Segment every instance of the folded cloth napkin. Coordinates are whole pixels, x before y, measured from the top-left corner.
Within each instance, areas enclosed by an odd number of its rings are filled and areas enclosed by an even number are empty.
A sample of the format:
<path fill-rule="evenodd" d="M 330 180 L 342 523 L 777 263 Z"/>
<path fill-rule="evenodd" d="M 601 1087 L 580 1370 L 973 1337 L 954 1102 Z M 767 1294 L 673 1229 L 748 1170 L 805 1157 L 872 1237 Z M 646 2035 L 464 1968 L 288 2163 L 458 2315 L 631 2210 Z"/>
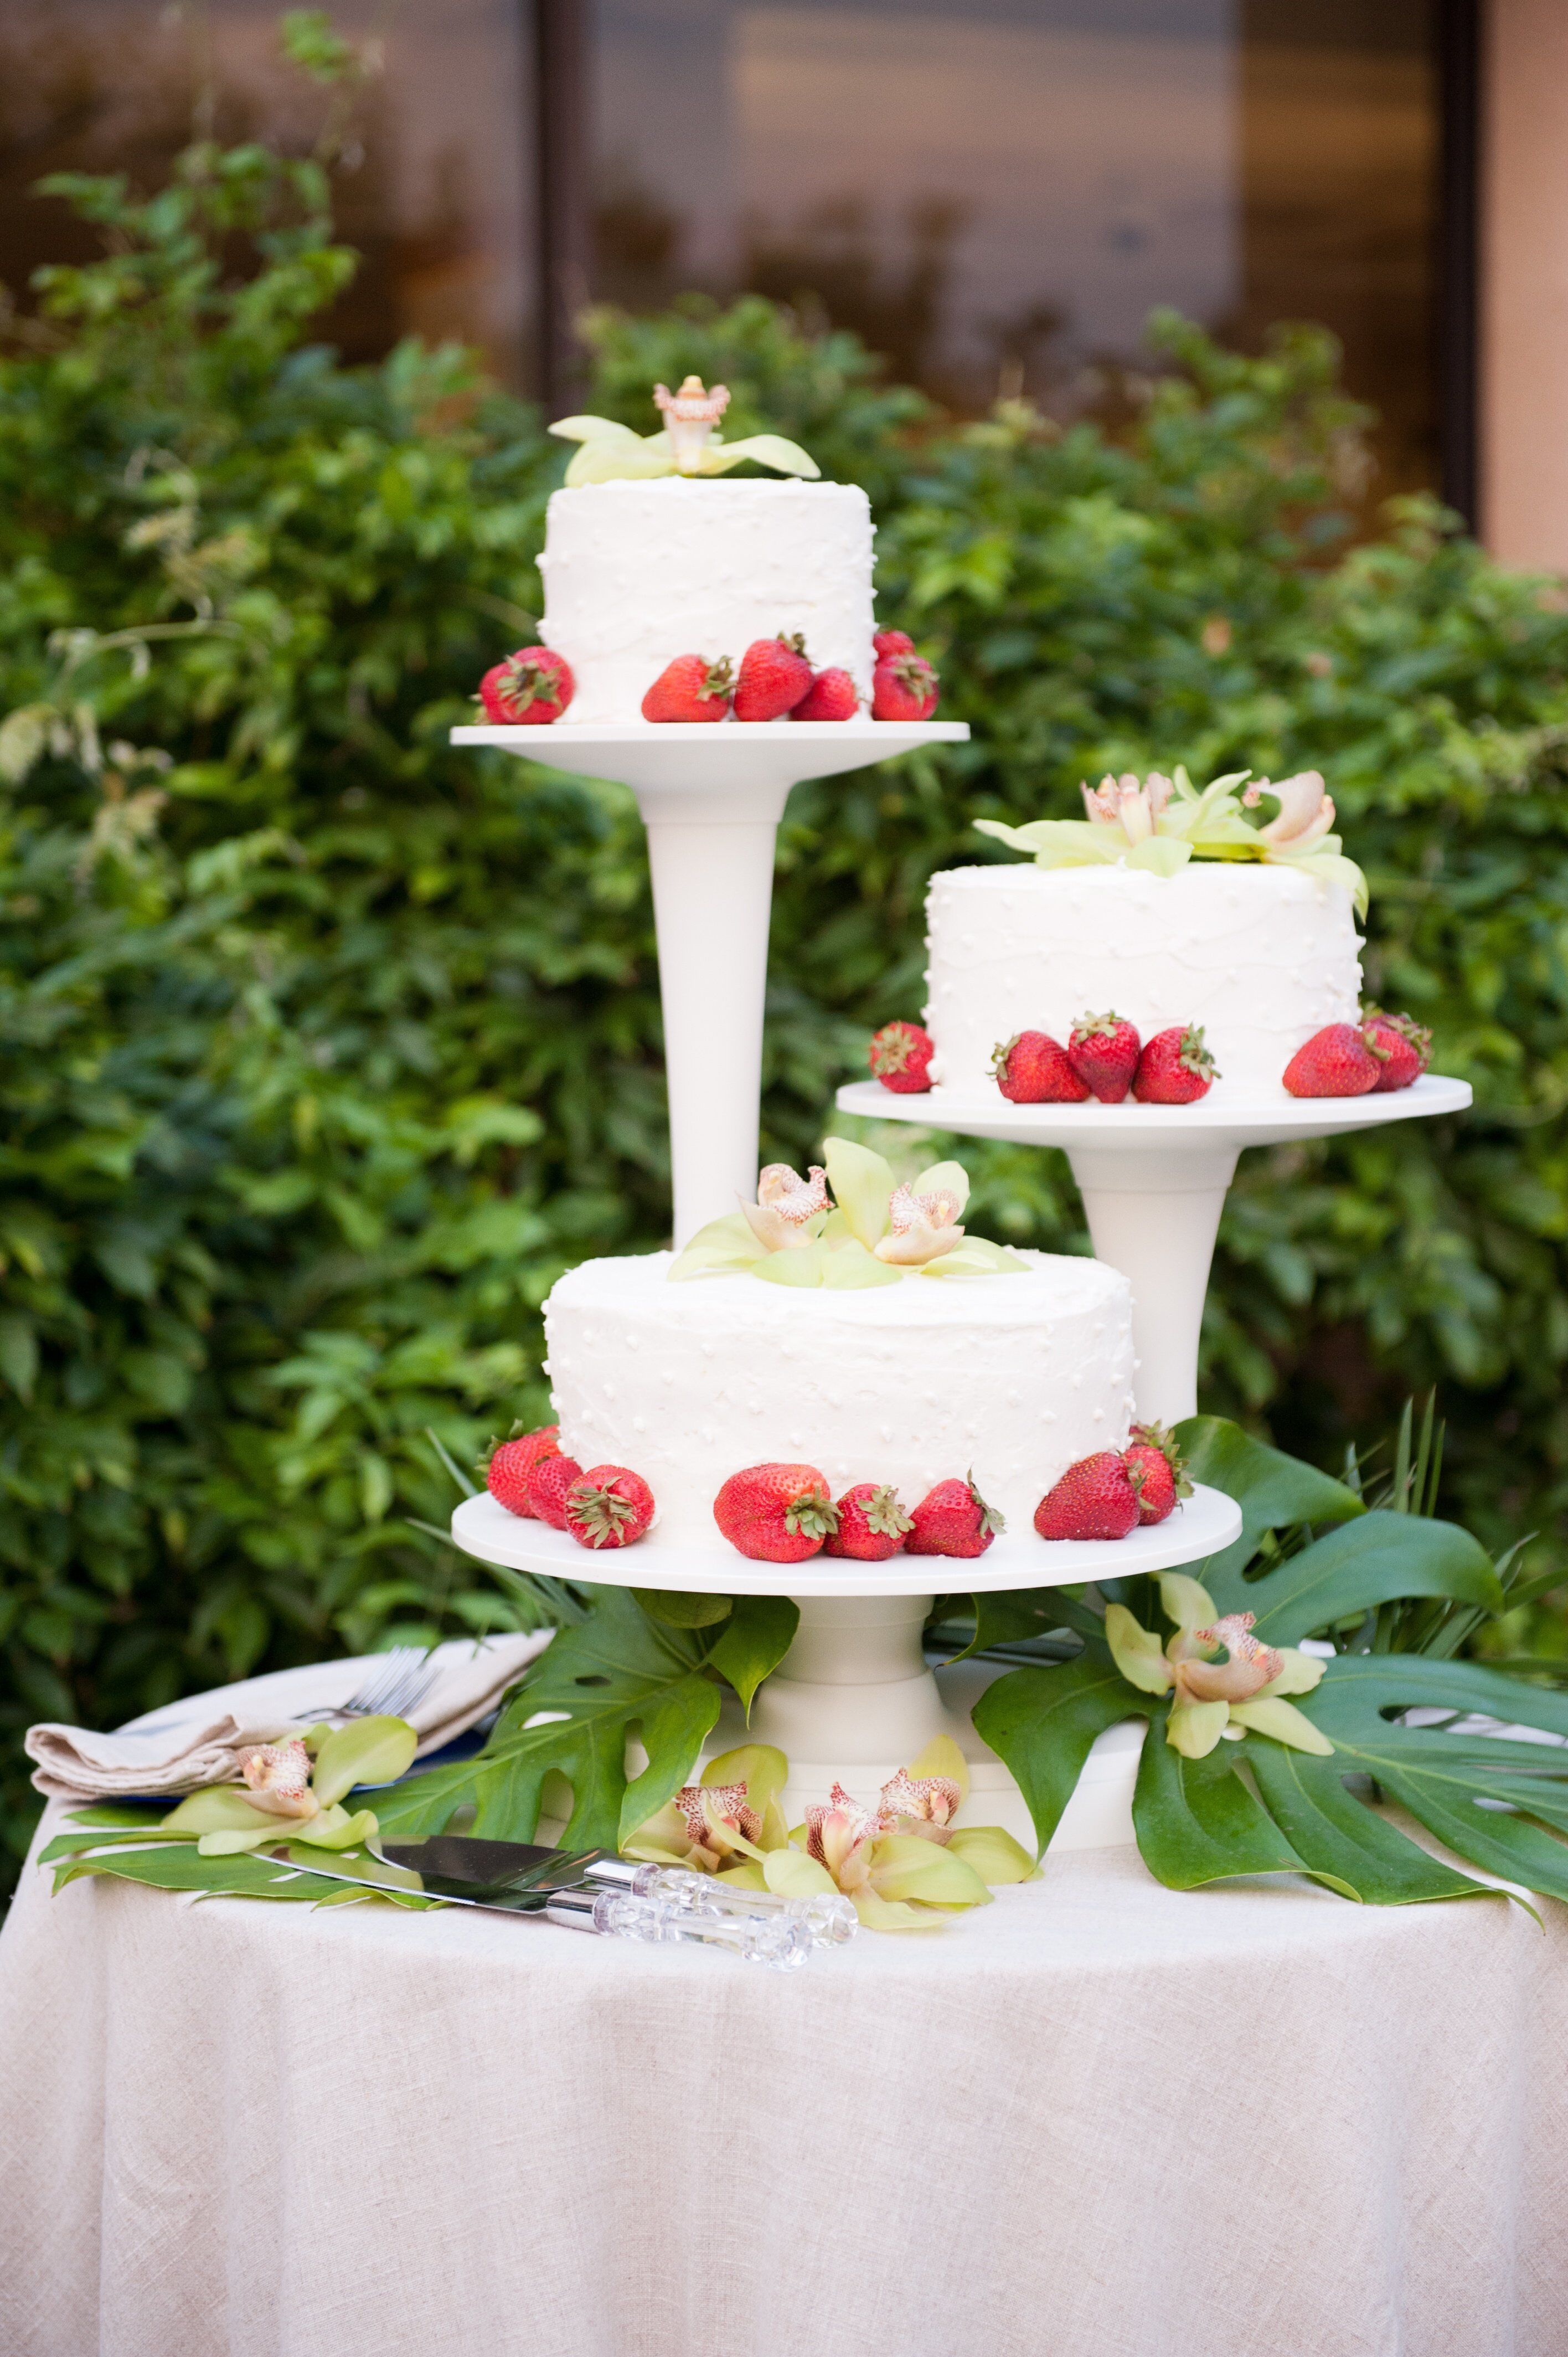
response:
<path fill-rule="evenodd" d="M 244 1748 L 295 1730 L 355 1695 L 373 1666 L 374 1658 L 361 1656 L 274 1673 L 183 1701 L 112 1733 L 53 1722 L 28 1728 L 24 1748 L 35 1763 L 33 1785 L 49 1797 L 114 1800 L 141 1795 L 174 1795 L 240 1778 L 240 1757 Z M 428 1657 L 438 1674 L 422 1701 L 405 1715 L 420 1735 L 419 1755 L 437 1749 L 482 1718 L 549 1640 L 551 1631 L 444 1642 Z"/>

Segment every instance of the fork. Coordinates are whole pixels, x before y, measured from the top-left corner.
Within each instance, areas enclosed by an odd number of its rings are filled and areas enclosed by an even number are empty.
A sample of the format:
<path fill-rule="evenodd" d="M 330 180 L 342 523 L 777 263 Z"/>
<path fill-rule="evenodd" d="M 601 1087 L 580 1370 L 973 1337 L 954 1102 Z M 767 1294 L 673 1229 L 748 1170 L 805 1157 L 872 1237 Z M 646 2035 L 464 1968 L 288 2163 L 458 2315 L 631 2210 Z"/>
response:
<path fill-rule="evenodd" d="M 328 1717 L 348 1718 L 375 1715 L 403 1717 L 424 1699 L 436 1681 L 437 1670 L 418 1646 L 397 1646 L 376 1657 L 376 1663 L 356 1691 L 346 1702 L 302 1710 L 297 1716 L 313 1723 Z"/>

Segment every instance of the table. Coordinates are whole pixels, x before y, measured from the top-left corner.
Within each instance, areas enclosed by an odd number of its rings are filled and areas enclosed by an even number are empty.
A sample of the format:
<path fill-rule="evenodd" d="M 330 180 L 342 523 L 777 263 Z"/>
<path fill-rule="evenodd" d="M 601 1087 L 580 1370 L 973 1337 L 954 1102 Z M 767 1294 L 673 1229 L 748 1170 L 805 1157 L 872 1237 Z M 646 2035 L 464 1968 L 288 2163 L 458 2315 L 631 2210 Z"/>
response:
<path fill-rule="evenodd" d="M 26 2357 L 1558 2357 L 1568 2343 L 1568 2264 L 1560 2235 L 1568 2186 L 1568 1914 L 1552 1909 L 1544 1930 L 1502 1897 L 1401 1910 L 1359 1909 L 1307 1886 L 1237 1885 L 1184 1896 L 1157 1887 L 1128 1848 L 1053 1857 L 1045 1878 L 934 1934 L 861 1938 L 789 1977 L 500 1919 L 180 1899 L 124 1884 L 79 1883 L 56 1900 L 30 1867 L 0 1946 L 0 2349 Z"/>

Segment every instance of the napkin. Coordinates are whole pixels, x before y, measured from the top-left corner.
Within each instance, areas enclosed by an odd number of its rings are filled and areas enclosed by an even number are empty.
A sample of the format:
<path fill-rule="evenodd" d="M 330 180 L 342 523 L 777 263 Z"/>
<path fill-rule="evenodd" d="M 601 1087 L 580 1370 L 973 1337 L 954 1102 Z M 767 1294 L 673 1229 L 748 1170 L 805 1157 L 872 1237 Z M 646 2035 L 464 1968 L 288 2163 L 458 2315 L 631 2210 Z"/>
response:
<path fill-rule="evenodd" d="M 116 1732 L 101 1732 L 59 1723 L 42 1723 L 27 1729 L 24 1749 L 36 1763 L 32 1783 L 48 1796 L 108 1801 L 141 1796 L 174 1795 L 240 1778 L 240 1756 L 245 1748 L 294 1731 L 357 1692 L 373 1665 L 374 1656 L 346 1659 L 273 1673 L 173 1705 Z M 438 1675 L 421 1703 L 406 1714 L 420 1736 L 417 1757 L 436 1749 L 461 1734 L 489 1711 L 553 1633 L 546 1631 L 446 1641 L 429 1657 Z"/>

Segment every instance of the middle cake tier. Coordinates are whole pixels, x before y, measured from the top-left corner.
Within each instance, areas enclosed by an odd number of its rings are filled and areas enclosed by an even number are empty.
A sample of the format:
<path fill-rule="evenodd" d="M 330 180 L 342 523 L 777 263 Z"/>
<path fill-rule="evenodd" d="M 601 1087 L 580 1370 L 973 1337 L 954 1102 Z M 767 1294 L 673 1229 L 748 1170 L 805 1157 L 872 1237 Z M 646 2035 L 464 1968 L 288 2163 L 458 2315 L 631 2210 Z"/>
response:
<path fill-rule="evenodd" d="M 1024 1253 L 1015 1270 L 970 1279 L 918 1277 L 862 1292 L 768 1284 L 736 1274 L 670 1283 L 670 1254 L 592 1260 L 558 1280 L 544 1307 L 549 1375 L 563 1450 L 586 1468 L 612 1462 L 640 1473 L 658 1501 L 653 1541 L 720 1544 L 712 1502 L 728 1476 L 763 1461 L 809 1462 L 825 1477 L 834 1496 L 859 1480 L 892 1484 L 910 1506 L 940 1480 L 967 1476 L 1014 1531 L 1027 1532 L 1037 1501 L 1070 1465 L 1094 1451 L 1125 1445 L 1133 1416 L 1132 1292 L 1124 1276 L 1095 1260 Z"/>

